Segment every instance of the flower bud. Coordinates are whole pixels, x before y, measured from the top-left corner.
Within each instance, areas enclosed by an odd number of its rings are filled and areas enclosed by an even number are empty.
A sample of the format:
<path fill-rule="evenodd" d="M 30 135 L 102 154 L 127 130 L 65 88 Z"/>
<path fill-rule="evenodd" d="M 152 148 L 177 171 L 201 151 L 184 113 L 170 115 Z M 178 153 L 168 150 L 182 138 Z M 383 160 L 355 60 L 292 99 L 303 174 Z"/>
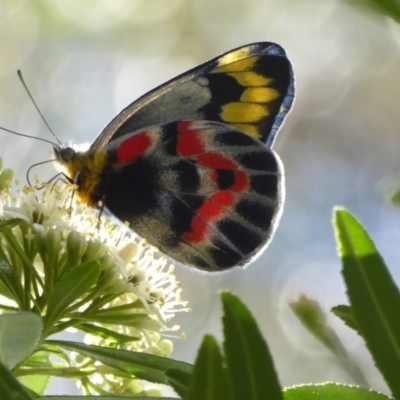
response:
<path fill-rule="evenodd" d="M 138 250 L 138 246 L 137 244 L 133 242 L 128 242 L 123 248 L 118 251 L 118 254 L 122 259 L 125 263 L 129 263 L 137 254 Z"/>
<path fill-rule="evenodd" d="M 3 171 L 1 171 L 1 167 L 1 165 L 0 164 L 0 169 L 1 173 L 0 174 L 0 191 L 4 190 L 4 189 L 8 188 L 14 176 L 14 171 L 10 169 L 6 169 Z"/>
<path fill-rule="evenodd" d="M 91 241 L 87 241 L 87 247 L 85 252 L 82 257 L 82 262 L 94 259 L 95 258 L 99 258 L 103 256 L 105 252 L 103 244 L 98 240 L 89 240 Z"/>
<path fill-rule="evenodd" d="M 80 263 L 82 256 L 85 252 L 87 248 L 87 242 L 83 236 L 79 232 L 75 231 L 71 231 L 67 236 L 66 245 L 68 257 L 67 265 L 67 269 L 71 269 L 76 267 Z"/>
<path fill-rule="evenodd" d="M 54 253 L 56 252 L 58 254 L 60 250 L 61 246 L 61 240 L 60 233 L 58 230 L 52 229 L 47 232 L 45 240 L 46 240 L 46 246 L 48 251 Z"/>

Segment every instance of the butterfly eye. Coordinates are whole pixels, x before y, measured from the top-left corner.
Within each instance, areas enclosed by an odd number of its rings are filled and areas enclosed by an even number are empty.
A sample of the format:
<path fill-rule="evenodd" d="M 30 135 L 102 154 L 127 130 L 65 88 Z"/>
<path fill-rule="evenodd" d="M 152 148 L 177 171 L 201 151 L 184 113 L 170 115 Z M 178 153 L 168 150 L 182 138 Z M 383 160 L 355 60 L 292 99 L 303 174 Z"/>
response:
<path fill-rule="evenodd" d="M 74 158 L 76 154 L 75 150 L 69 147 L 65 147 L 67 148 L 62 148 L 58 153 L 62 161 L 66 162 L 70 161 Z"/>
<path fill-rule="evenodd" d="M 60 146 L 59 147 L 58 145 L 53 147 L 54 154 L 56 159 L 57 160 L 62 164 L 69 162 L 75 158 L 76 152 L 73 148 Z"/>

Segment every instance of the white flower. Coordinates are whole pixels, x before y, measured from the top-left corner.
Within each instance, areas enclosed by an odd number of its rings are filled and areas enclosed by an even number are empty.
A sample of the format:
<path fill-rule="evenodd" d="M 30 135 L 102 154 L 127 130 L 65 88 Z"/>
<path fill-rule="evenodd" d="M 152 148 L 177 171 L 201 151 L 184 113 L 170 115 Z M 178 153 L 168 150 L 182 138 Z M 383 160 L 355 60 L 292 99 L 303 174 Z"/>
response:
<path fill-rule="evenodd" d="M 172 350 L 172 342 L 163 338 L 163 331 L 177 331 L 177 326 L 171 326 L 170 321 L 176 311 L 187 311 L 186 303 L 181 300 L 181 289 L 173 274 L 173 267 L 149 245 L 122 224 L 103 215 L 100 220 L 96 211 L 74 201 L 74 186 L 59 181 L 17 188 L 16 195 L 12 195 L 10 184 L 12 177 L 8 169 L 0 173 L 0 225 L 15 222 L 15 226 L 5 233 L 0 234 L 0 259 L 10 266 L 11 271 L 18 271 L 23 289 L 29 292 L 30 303 L 25 305 L 25 309 L 33 310 L 44 317 L 46 336 L 72 327 L 87 332 L 85 341 L 89 343 L 151 353 L 168 357 Z M 59 282 L 81 265 L 88 265 L 100 272 L 97 281 L 64 308 L 55 321 L 47 322 L 46 317 L 48 302 Z M 114 394 L 117 387 L 139 387 L 130 380 L 113 376 L 99 379 L 87 378 L 81 380 L 81 386 L 91 393 L 106 391 Z M 0 291 L 0 309 L 21 310 L 21 300 Z M 28 267 L 21 268 L 20 254 L 16 253 L 12 243 L 15 239 L 29 260 Z M 75 356 L 75 366 L 84 364 L 89 361 L 81 356 Z M 31 280 L 29 286 L 24 286 L 28 275 Z"/>

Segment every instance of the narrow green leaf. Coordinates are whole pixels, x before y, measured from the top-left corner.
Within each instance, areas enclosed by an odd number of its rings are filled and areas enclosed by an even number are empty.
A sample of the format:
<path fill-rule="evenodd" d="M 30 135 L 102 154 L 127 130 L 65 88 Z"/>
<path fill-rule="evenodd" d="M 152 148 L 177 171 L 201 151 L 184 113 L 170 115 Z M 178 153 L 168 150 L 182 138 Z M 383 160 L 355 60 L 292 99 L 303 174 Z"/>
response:
<path fill-rule="evenodd" d="M 90 315 L 80 314 L 71 314 L 71 318 L 79 320 L 83 320 L 89 322 L 95 322 L 105 324 L 114 324 L 128 326 L 137 326 L 138 322 L 148 319 L 150 319 L 148 314 L 140 313 L 135 314 L 120 314 L 110 315 L 112 314 L 106 315 L 96 315 L 88 314 Z"/>
<path fill-rule="evenodd" d="M 23 366 L 24 367 L 49 367 L 53 364 L 49 361 L 49 355 L 47 352 L 41 351 L 35 351 L 29 358 L 24 361 Z"/>
<path fill-rule="evenodd" d="M 0 279 L 3 285 L 4 285 L 1 291 L 1 294 L 10 299 L 14 300 L 18 303 L 21 303 L 20 298 L 22 289 L 20 284 L 17 280 L 13 270 L 9 264 L 4 259 L 0 259 Z"/>
<path fill-rule="evenodd" d="M 117 341 L 121 343 L 127 343 L 135 341 L 140 340 L 140 336 L 130 336 L 118 333 L 104 327 L 90 324 L 84 323 L 77 326 L 76 328 L 84 332 L 100 337 L 104 339 L 113 340 Z"/>
<path fill-rule="evenodd" d="M 5 366 L 0 362 L 0 400 L 34 400 L 27 392 L 24 388 Z"/>
<path fill-rule="evenodd" d="M 62 316 L 69 305 L 80 298 L 84 294 L 96 283 L 101 271 L 101 266 L 97 261 L 93 260 L 81 264 L 66 274 L 56 285 L 53 292 L 50 297 L 45 322 L 46 327 L 50 326 Z"/>
<path fill-rule="evenodd" d="M 169 384 L 181 398 L 185 397 L 189 388 L 191 378 L 191 374 L 182 370 L 176 370 L 173 369 L 166 371 L 165 375 L 168 377 Z"/>
<path fill-rule="evenodd" d="M 191 381 L 188 393 L 184 398 L 186 400 L 232 400 L 233 396 L 230 385 L 228 384 L 227 373 L 224 368 L 222 355 L 221 354 L 217 343 L 213 337 L 209 335 L 206 335 L 199 350 L 197 358 L 194 367 Z"/>
<path fill-rule="evenodd" d="M 107 348 L 79 343 L 66 341 L 57 341 L 51 340 L 46 342 L 51 345 L 57 345 L 68 350 L 76 351 L 80 354 L 101 362 L 107 365 L 150 382 L 168 384 L 170 383 L 165 373 L 170 370 L 179 370 L 189 374 L 192 374 L 192 365 L 163 357 L 147 354 Z"/>
<path fill-rule="evenodd" d="M 225 291 L 221 296 L 223 304 L 224 314 L 223 318 L 224 334 L 225 339 L 224 344 L 225 355 L 227 364 L 228 373 L 234 394 L 236 400 L 276 400 L 282 400 L 282 395 L 281 390 L 270 353 L 266 343 L 263 338 L 255 321 L 248 309 L 237 297 Z"/>
<path fill-rule="evenodd" d="M 346 210 L 340 209 L 335 211 L 334 222 L 339 255 L 342 259 L 343 267 L 342 271 L 345 281 L 353 315 L 379 370 L 381 371 L 394 396 L 400 399 L 400 294 L 383 261 L 372 241 L 360 223 Z"/>
<path fill-rule="evenodd" d="M 50 381 L 51 377 L 47 375 L 31 375 L 27 376 L 23 376 L 18 378 L 19 381 L 28 389 L 32 392 L 37 394 L 38 395 L 43 395 Z"/>
<path fill-rule="evenodd" d="M 124 399 L 127 400 L 131 400 L 128 397 L 124 396 L 90 396 L 92 397 L 84 396 L 45 396 L 43 397 L 38 398 L 35 400 L 87 400 L 91 398 L 97 400 L 120 400 Z M 136 400 L 179 400 L 178 398 L 164 397 L 133 397 L 135 398 L 130 398 Z M 2 400 L 1 398 L 0 396 L 0 400 Z"/>
<path fill-rule="evenodd" d="M 375 13 L 378 13 L 391 18 L 400 24 L 400 4 L 398 0 L 345 0 L 350 4 L 362 10 L 371 11 Z"/>
<path fill-rule="evenodd" d="M 36 395 L 43 395 L 51 379 L 50 375 L 24 375 L 20 376 L 21 369 L 17 369 L 13 371 L 15 376 L 19 378 L 18 379 L 25 387 L 31 391 L 31 394 L 36 393 Z M 54 367 L 49 358 L 49 354 L 43 351 L 37 351 L 23 363 L 22 368 L 26 368 L 28 367 L 36 369 L 37 368 L 50 368 Z"/>
<path fill-rule="evenodd" d="M 389 400 L 391 398 L 377 392 L 361 387 L 346 385 L 331 383 L 325 384 L 303 385 L 284 389 L 283 396 L 284 394 L 284 400 Z"/>
<path fill-rule="evenodd" d="M 20 223 L 21 223 L 21 219 L 13 218 L 14 219 L 9 219 L 2 221 L 0 221 L 0 233 L 4 231 L 12 228 Z"/>
<path fill-rule="evenodd" d="M 32 274 L 37 274 L 37 272 L 32 262 L 26 253 L 23 247 L 17 237 L 11 230 L 3 231 L 3 235 L 5 239 L 13 250 L 14 254 L 18 256 L 22 263 L 26 272 L 28 269 L 28 271 L 34 273 Z"/>
<path fill-rule="evenodd" d="M 0 315 L 0 361 L 7 367 L 11 369 L 17 364 L 21 362 L 32 354 L 37 345 L 41 335 L 42 329 L 42 322 L 41 317 L 34 313 L 28 312 L 21 312 L 17 313 L 13 313 Z"/>
<path fill-rule="evenodd" d="M 58 347 L 48 345 L 43 341 L 38 348 L 39 351 L 27 360 L 23 365 L 28 367 L 43 366 L 47 365 L 43 365 L 42 354 L 47 354 L 45 355 L 51 354 L 63 361 L 66 365 L 71 366 L 71 361 L 68 354 L 67 354 Z M 40 365 L 34 365 L 38 363 Z M 38 355 L 38 357 L 35 356 Z"/>
<path fill-rule="evenodd" d="M 338 317 L 349 327 L 357 332 L 362 336 L 362 334 L 359 329 L 357 322 L 354 317 L 351 307 L 350 307 L 346 305 L 338 305 L 340 306 L 333 307 L 331 310 L 332 313 Z"/>
<path fill-rule="evenodd" d="M 122 314 L 123 312 L 127 313 L 132 311 L 137 312 L 137 309 L 143 309 L 143 304 L 139 299 L 131 303 L 125 304 L 119 306 L 115 306 L 111 308 L 101 309 L 97 311 L 96 312 L 97 315 L 106 315 L 110 313 L 118 313 Z"/>
<path fill-rule="evenodd" d="M 25 277 L 33 275 L 34 277 L 38 274 L 32 262 L 26 253 L 23 247 L 15 235 L 12 230 L 6 230 L 1 234 L 12 250 L 13 256 L 15 262 L 19 257 L 23 271 Z M 8 281 L 9 285 L 6 287 L 9 289 L 20 309 L 26 311 L 30 310 L 30 300 L 27 291 L 23 290 L 19 275 L 10 265 L 12 271 L 11 272 L 14 276 L 14 278 Z M 7 271 L 7 277 L 4 273 L 7 269 L 3 269 L 4 265 L 3 264 L 1 277 L 3 279 L 3 283 L 7 283 L 7 279 L 11 278 L 11 275 Z M 3 251 L 1 251 L 3 257 L 2 261 L 6 263 L 6 258 Z"/>

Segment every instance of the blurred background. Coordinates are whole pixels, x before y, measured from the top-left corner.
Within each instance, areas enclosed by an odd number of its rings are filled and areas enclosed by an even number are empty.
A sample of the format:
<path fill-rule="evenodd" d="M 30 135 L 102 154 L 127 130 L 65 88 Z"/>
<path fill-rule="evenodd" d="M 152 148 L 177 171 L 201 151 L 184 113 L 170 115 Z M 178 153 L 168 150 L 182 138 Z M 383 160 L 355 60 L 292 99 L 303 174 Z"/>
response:
<path fill-rule="evenodd" d="M 209 332 L 221 339 L 219 288 L 228 289 L 240 296 L 254 314 L 270 347 L 282 386 L 329 381 L 354 383 L 335 358 L 304 329 L 287 305 L 303 293 L 317 300 L 327 313 L 332 306 L 347 303 L 331 223 L 332 208 L 336 205 L 345 206 L 361 220 L 378 246 L 397 282 L 400 278 L 399 265 L 400 211 L 385 200 L 385 190 L 400 182 L 400 27 L 390 19 L 363 13 L 338 0 L 262 0 L 112 0 L 0 0 L 0 126 L 53 140 L 17 78 L 16 69 L 21 69 L 31 92 L 50 125 L 62 142 L 91 142 L 110 120 L 137 97 L 174 76 L 218 54 L 247 43 L 259 41 L 273 41 L 283 45 L 293 63 L 297 85 L 297 93 L 294 108 L 280 132 L 275 148 L 283 160 L 286 172 L 286 204 L 279 228 L 272 243 L 262 256 L 249 268 L 218 275 L 204 275 L 183 267 L 177 267 L 176 273 L 183 286 L 183 297 L 188 300 L 193 313 L 178 315 L 175 320 L 186 334 L 186 340 L 175 339 L 173 358 L 193 362 L 202 336 Z M 0 132 L 0 154 L 6 167 L 14 168 L 22 182 L 29 165 L 51 158 L 51 147 L 44 143 Z M 331 314 L 328 321 L 341 337 L 351 357 L 361 367 L 372 389 L 388 392 L 361 340 Z M 79 393 L 73 383 L 56 380 L 47 392 L 56 394 Z M 39 172 L 42 179 L 50 178 L 56 170 L 49 164 Z"/>

